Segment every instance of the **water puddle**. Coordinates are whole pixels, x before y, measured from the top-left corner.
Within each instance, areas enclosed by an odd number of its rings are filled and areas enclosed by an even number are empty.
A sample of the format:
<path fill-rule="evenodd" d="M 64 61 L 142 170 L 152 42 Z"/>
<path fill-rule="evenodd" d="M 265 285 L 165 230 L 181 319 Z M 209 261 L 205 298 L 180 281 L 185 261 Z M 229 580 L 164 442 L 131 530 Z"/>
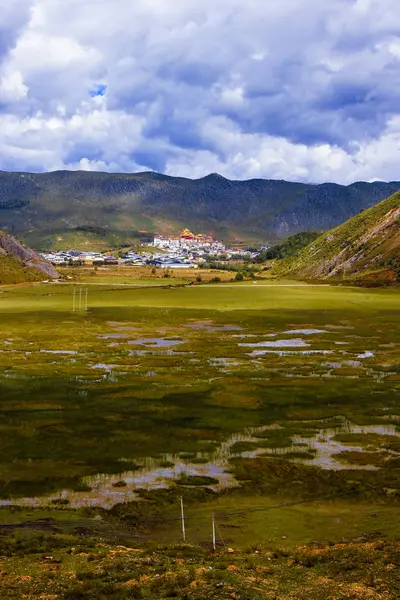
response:
<path fill-rule="evenodd" d="M 69 350 L 42 350 L 44 349 L 40 350 L 40 353 L 46 353 L 58 355 L 75 355 L 79 353 L 77 351 Z"/>
<path fill-rule="evenodd" d="M 373 358 L 375 356 L 373 352 L 367 351 L 365 351 L 357 356 L 357 358 L 363 359 L 368 358 Z"/>
<path fill-rule="evenodd" d="M 214 332 L 235 331 L 242 331 L 243 329 L 242 327 L 233 325 L 218 325 L 214 323 L 214 322 L 210 320 L 205 321 L 197 322 L 186 325 L 188 328 L 196 330 L 201 330 L 209 332 Z"/>
<path fill-rule="evenodd" d="M 247 356 L 254 357 L 261 356 L 269 354 L 274 354 L 282 357 L 285 356 L 304 355 L 302 356 L 309 355 L 329 355 L 333 353 L 332 351 L 328 350 L 314 350 L 294 351 L 296 350 L 290 351 L 266 350 L 255 350 Z"/>
<path fill-rule="evenodd" d="M 363 452 L 368 457 L 368 452 L 361 446 L 342 443 L 334 439 L 339 433 L 362 434 L 371 434 L 400 437 L 395 425 L 381 425 L 359 426 L 352 423 L 343 417 L 328 421 L 324 420 L 312 422 L 316 426 L 303 434 L 293 434 L 282 424 L 275 424 L 249 429 L 233 435 L 219 446 L 217 450 L 211 453 L 198 453 L 185 458 L 180 454 L 167 454 L 157 458 L 146 458 L 136 461 L 139 467 L 134 471 L 123 471 L 124 462 L 133 462 L 129 459 L 121 459 L 121 473 L 111 475 L 103 474 L 82 478 L 90 491 L 75 492 L 68 490 L 63 490 L 48 497 L 28 498 L 0 501 L 0 506 L 18 505 L 23 506 L 45 506 L 60 502 L 74 508 L 86 506 L 95 506 L 110 508 L 117 504 L 140 499 L 138 489 L 153 490 L 170 487 L 184 477 L 210 477 L 218 481 L 206 486 L 217 492 L 240 486 L 231 471 L 231 458 L 254 458 L 264 456 L 286 457 L 292 461 L 329 470 L 376 470 L 380 467 L 368 465 L 345 464 L 336 459 L 336 455 L 345 452 Z M 268 432 L 282 432 L 283 437 L 291 441 L 286 447 L 261 447 L 264 441 L 268 439 Z M 247 451 L 235 451 L 240 443 L 254 444 L 256 449 Z M 290 422 L 301 429 L 305 422 Z M 306 457 L 299 457 L 300 452 Z M 391 451 L 395 456 L 400 454 Z M 327 426 L 331 421 L 332 427 Z"/>
<path fill-rule="evenodd" d="M 294 339 L 271 341 L 263 341 L 256 343 L 239 343 L 238 345 L 241 347 L 250 347 L 254 348 L 259 347 L 273 348 L 286 347 L 309 347 L 310 345 L 303 340 L 299 338 Z"/>
<path fill-rule="evenodd" d="M 306 335 L 312 335 L 316 334 L 329 333 L 327 330 L 315 329 L 296 329 L 292 330 L 284 331 L 283 334 L 288 335 L 295 335 L 299 334 Z"/>
<path fill-rule="evenodd" d="M 206 486 L 217 492 L 239 485 L 228 470 L 228 460 L 216 461 L 211 464 L 194 464 L 184 460 L 178 455 L 164 455 L 161 459 L 148 458 L 144 459 L 136 471 L 123 471 L 116 475 L 101 474 L 84 478 L 84 483 L 89 487 L 91 491 L 79 492 L 64 490 L 49 497 L 27 498 L 15 500 L 0 500 L 0 506 L 8 506 L 12 505 L 40 507 L 60 503 L 68 504 L 71 508 L 96 506 L 108 509 L 120 503 L 129 502 L 140 499 L 137 492 L 140 488 L 148 491 L 167 488 L 184 477 L 211 477 L 219 482 Z"/>
<path fill-rule="evenodd" d="M 344 367 L 350 367 L 357 368 L 361 366 L 361 362 L 360 361 L 352 360 L 346 360 L 348 361 L 336 362 L 327 362 L 322 365 L 323 366 L 335 369 L 338 369 Z"/>
<path fill-rule="evenodd" d="M 127 343 L 130 345 L 144 345 L 153 348 L 166 348 L 182 344 L 185 342 L 179 338 L 179 340 L 175 339 L 175 340 L 163 338 L 139 338 L 141 339 L 132 340 Z"/>
<path fill-rule="evenodd" d="M 374 434 L 384 436 L 394 436 L 400 438 L 400 434 L 397 430 L 396 425 L 381 425 L 359 426 L 342 417 L 339 425 L 321 429 L 311 435 L 297 434 L 291 436 L 291 445 L 279 448 L 258 448 L 252 451 L 238 453 L 236 457 L 249 458 L 254 458 L 267 455 L 284 457 L 288 454 L 290 460 L 306 465 L 315 466 L 327 470 L 379 470 L 376 466 L 367 464 L 359 465 L 339 462 L 335 456 L 343 452 L 361 452 L 368 456 L 368 452 L 364 447 L 342 443 L 332 438 L 342 433 L 353 434 Z M 260 438 L 256 437 L 258 433 L 265 431 L 265 429 L 254 429 L 246 436 L 239 440 L 256 444 L 260 442 Z M 314 458 L 293 458 L 289 456 L 298 451 L 312 453 Z M 315 422 L 316 430 L 319 422 Z M 395 456 L 400 454 L 392 451 Z M 301 428 L 302 422 L 297 422 Z"/>

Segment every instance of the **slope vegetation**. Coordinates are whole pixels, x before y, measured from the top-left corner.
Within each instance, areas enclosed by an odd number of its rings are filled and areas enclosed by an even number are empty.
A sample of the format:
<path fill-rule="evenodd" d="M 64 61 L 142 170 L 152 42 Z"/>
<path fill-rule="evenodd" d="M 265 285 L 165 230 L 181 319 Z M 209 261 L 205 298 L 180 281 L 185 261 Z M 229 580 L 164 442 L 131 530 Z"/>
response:
<path fill-rule="evenodd" d="M 0 230 L 0 284 L 9 284 L 33 281 L 38 281 L 50 278 L 57 279 L 59 275 L 55 268 L 49 263 L 44 260 L 35 252 L 29 248 L 23 245 L 17 240 L 5 232 Z"/>
<path fill-rule="evenodd" d="M 231 181 L 217 174 L 212 174 L 196 180 L 167 176 L 152 172 L 129 174 L 60 171 L 41 174 L 0 172 L 0 226 L 23 237 L 27 242 L 37 247 L 57 246 L 60 239 L 77 233 L 81 236 L 86 233 L 110 246 L 133 242 L 149 233 L 175 234 L 183 227 L 213 233 L 226 240 L 274 241 L 302 231 L 325 231 L 342 223 L 362 210 L 376 204 L 400 188 L 400 182 L 355 183 L 347 187 L 328 183 L 319 185 L 273 180 L 256 179 L 245 181 Z"/>
<path fill-rule="evenodd" d="M 257 258 L 257 262 L 263 262 L 267 260 L 281 259 L 288 258 L 297 254 L 304 247 L 315 240 L 319 235 L 315 232 L 301 232 L 288 237 L 288 238 L 284 241 L 262 251 Z"/>
<path fill-rule="evenodd" d="M 399 191 L 376 206 L 362 212 L 339 227 L 324 234 L 301 251 L 297 255 L 278 264 L 274 267 L 271 273 L 276 276 L 289 275 L 294 275 L 306 278 L 336 278 L 340 277 L 353 279 L 400 280 L 400 193 Z"/>

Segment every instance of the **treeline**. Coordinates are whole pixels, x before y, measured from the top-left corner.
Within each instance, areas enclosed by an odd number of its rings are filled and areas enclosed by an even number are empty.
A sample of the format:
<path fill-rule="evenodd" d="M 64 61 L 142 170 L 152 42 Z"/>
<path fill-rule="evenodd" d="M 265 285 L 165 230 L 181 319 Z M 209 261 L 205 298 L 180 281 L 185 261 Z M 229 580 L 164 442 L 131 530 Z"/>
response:
<path fill-rule="evenodd" d="M 262 251 L 256 259 L 256 262 L 263 262 L 267 260 L 272 260 L 276 259 L 281 260 L 295 255 L 303 248 L 318 238 L 321 234 L 317 232 L 304 231 L 288 237 L 286 240 L 269 248 Z"/>
<path fill-rule="evenodd" d="M 201 268 L 206 268 L 216 270 L 238 272 L 254 272 L 258 270 L 258 268 L 256 268 L 249 263 L 245 264 L 240 262 L 237 263 L 233 262 L 228 263 L 221 262 L 223 263 L 217 262 L 212 262 L 208 263 L 204 263 Z"/>

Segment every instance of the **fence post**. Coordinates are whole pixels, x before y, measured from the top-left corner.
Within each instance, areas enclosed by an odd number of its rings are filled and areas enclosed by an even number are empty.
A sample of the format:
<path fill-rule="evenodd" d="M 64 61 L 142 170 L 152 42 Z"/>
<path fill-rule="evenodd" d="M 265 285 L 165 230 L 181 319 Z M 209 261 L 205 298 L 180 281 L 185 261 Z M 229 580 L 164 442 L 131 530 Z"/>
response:
<path fill-rule="evenodd" d="M 212 514 L 212 536 L 213 550 L 216 551 L 216 538 L 215 521 L 215 516 L 213 512 Z"/>
<path fill-rule="evenodd" d="M 182 535 L 184 543 L 186 541 L 185 522 L 184 509 L 183 498 L 181 495 L 180 499 L 181 505 L 181 512 L 182 530 Z"/>

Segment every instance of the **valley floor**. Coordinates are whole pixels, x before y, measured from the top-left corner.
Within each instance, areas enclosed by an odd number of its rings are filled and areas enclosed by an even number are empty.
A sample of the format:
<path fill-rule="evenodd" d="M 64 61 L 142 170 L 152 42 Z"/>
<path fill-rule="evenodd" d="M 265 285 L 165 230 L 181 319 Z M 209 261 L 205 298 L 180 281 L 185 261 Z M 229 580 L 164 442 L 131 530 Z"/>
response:
<path fill-rule="evenodd" d="M 183 286 L 181 281 L 146 281 L 114 282 L 98 279 L 89 287 L 84 279 L 66 284 L 43 284 L 0 288 L 0 598 L 54 599 L 97 598 L 238 598 L 313 599 L 398 598 L 400 590 L 396 567 L 400 545 L 399 503 L 400 499 L 400 371 L 399 290 L 304 285 L 297 282 L 220 283 Z M 184 505 L 187 544 L 181 545 L 181 497 Z M 215 517 L 217 553 L 211 552 L 212 513 Z"/>

